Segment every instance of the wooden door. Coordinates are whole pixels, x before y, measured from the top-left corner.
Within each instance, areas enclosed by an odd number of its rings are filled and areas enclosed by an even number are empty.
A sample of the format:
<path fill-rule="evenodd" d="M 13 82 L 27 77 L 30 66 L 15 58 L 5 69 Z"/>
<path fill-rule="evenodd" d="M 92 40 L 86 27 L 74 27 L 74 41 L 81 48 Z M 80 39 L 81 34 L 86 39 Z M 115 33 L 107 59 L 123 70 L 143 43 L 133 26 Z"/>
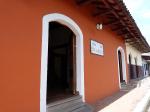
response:
<path fill-rule="evenodd" d="M 125 81 L 123 79 L 123 75 L 122 62 L 122 56 L 120 51 L 118 52 L 119 62 L 119 66 L 120 78 L 120 82 L 121 82 Z"/>
<path fill-rule="evenodd" d="M 72 87 L 74 96 L 76 93 L 77 95 L 76 87 L 76 83 L 77 85 L 76 80 L 77 82 L 76 77 L 77 79 L 76 72 L 76 39 L 74 35 L 73 34 L 72 41 L 72 65 L 73 71 L 72 70 L 73 74 Z"/>

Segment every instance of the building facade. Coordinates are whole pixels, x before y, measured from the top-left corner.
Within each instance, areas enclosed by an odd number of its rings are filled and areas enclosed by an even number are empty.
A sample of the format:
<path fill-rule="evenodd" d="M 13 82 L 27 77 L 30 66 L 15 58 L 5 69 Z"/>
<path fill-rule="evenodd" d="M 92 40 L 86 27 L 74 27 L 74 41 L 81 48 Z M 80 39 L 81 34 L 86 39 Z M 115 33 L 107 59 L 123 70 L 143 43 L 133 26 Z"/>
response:
<path fill-rule="evenodd" d="M 82 95 L 82 102 L 93 103 L 116 92 L 121 88 L 121 83 L 128 83 L 129 79 L 129 74 L 125 41 L 131 42 L 135 44 L 134 46 L 142 45 L 143 52 L 147 52 L 150 51 L 149 47 L 139 32 L 137 28 L 131 21 L 133 21 L 129 14 L 125 12 L 128 10 L 117 0 L 104 1 L 78 0 L 46 0 L 42 1 L 38 0 L 32 0 L 28 1 L 24 0 L 2 0 L 0 3 L 1 12 L 0 31 L 0 50 L 2 54 L 0 57 L 1 65 L 0 63 L 1 73 L 0 85 L 1 91 L 0 96 L 1 112 L 46 112 L 48 103 L 56 101 L 60 99 L 76 95 Z M 135 58 L 138 58 L 136 63 L 140 70 L 141 63 L 139 57 L 133 57 L 133 62 L 130 62 L 134 65 Z M 142 40 L 137 43 L 134 39 Z M 131 32 L 131 28 L 135 28 L 133 32 Z M 14 102 L 12 103 L 8 105 L 8 102 Z M 112 9 L 113 11 L 107 10 Z"/>

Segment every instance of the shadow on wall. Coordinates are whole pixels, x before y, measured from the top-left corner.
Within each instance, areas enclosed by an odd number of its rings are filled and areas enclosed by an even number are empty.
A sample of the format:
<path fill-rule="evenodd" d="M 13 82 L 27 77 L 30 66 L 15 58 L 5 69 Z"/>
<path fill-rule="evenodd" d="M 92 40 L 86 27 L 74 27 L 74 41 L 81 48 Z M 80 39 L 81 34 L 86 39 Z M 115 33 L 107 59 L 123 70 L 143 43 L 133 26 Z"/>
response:
<path fill-rule="evenodd" d="M 130 79 L 134 79 L 143 77 L 144 75 L 143 76 L 144 71 L 142 67 L 143 66 L 134 65 L 130 64 L 128 65 L 129 67 Z"/>

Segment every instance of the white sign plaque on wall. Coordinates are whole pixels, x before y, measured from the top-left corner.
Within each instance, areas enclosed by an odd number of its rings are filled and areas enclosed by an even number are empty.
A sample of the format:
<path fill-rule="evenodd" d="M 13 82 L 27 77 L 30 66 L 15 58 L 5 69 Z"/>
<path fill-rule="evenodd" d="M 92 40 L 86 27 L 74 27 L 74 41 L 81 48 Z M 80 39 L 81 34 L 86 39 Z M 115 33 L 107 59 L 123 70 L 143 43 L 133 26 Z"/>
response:
<path fill-rule="evenodd" d="M 93 40 L 92 39 L 90 45 L 91 43 L 91 53 L 94 54 L 103 56 L 104 54 L 103 44 L 97 42 Z"/>

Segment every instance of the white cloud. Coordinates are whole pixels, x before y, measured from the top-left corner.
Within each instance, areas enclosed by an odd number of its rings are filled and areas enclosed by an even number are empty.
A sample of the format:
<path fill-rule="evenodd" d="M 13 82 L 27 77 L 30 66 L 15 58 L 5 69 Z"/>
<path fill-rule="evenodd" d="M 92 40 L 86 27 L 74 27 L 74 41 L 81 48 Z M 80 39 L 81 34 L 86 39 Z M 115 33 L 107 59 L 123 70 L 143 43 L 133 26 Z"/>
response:
<path fill-rule="evenodd" d="M 144 2 L 144 0 L 123 0 L 127 7 L 131 13 L 135 13 L 136 11 L 140 9 L 140 8 Z"/>
<path fill-rule="evenodd" d="M 143 11 L 142 16 L 142 17 L 146 19 L 150 19 L 150 10 L 145 10 L 147 11 Z"/>
<path fill-rule="evenodd" d="M 148 40 L 150 40 L 150 25 L 143 25 L 143 27 L 141 29 L 142 34 L 146 37 L 147 37 Z"/>
<path fill-rule="evenodd" d="M 136 22 L 139 27 L 139 28 L 141 31 L 144 37 L 145 37 L 149 44 L 150 44 L 150 20 L 149 22 L 150 16 L 150 7 L 148 5 L 150 2 L 149 0 L 123 0 L 127 7 L 131 13 Z"/>
<path fill-rule="evenodd" d="M 149 22 L 150 16 L 150 7 L 148 5 L 150 2 L 149 0 L 123 0 L 126 5 L 128 9 L 131 13 L 131 14 L 135 20 L 144 37 L 145 37 L 148 43 L 150 44 L 150 20 Z"/>

